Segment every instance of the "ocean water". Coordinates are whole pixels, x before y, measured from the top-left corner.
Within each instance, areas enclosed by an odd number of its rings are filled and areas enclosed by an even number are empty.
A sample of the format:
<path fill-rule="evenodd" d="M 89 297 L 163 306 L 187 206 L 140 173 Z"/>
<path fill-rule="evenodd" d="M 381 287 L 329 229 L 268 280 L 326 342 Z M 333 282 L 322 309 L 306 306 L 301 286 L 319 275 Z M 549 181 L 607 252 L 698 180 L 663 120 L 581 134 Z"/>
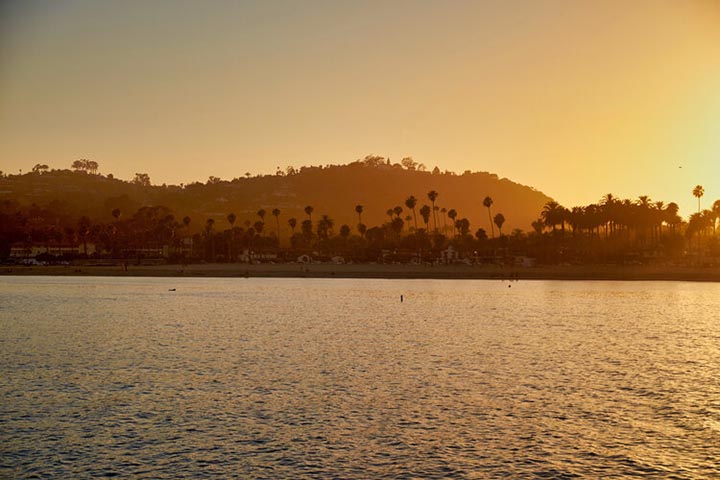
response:
<path fill-rule="evenodd" d="M 720 285 L 708 283 L 653 282 L 600 282 L 428 280 L 108 278 L 5 277 L 0 279 L 0 478 L 256 478 L 279 479 L 326 478 L 356 479 L 407 478 L 720 478 Z"/>

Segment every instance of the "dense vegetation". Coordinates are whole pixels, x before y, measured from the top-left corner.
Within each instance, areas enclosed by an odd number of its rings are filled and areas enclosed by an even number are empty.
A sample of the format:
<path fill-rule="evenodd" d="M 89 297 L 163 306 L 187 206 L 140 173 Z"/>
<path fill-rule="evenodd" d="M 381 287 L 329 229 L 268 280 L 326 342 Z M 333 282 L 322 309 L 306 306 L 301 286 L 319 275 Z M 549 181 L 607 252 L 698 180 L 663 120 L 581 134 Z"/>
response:
<path fill-rule="evenodd" d="M 584 263 L 713 262 L 720 254 L 716 228 L 720 215 L 720 200 L 709 210 L 701 210 L 702 186 L 692 191 L 698 199 L 699 211 L 684 222 L 675 203 L 654 202 L 642 195 L 635 201 L 618 199 L 609 193 L 595 204 L 567 209 L 535 190 L 486 173 L 427 172 L 410 159 L 394 165 L 384 158 L 371 156 L 346 166 L 290 168 L 275 175 L 239 178 L 228 182 L 212 177 L 206 183 L 175 186 L 152 186 L 148 175 L 138 173 L 131 183 L 97 174 L 98 164 L 86 160 L 74 162 L 72 170 L 51 170 L 45 165 L 37 165 L 29 174 L 0 177 L 0 258 L 8 258 L 12 247 L 44 246 L 79 245 L 74 252 L 63 251 L 63 256 L 122 259 L 164 256 L 172 261 L 216 261 L 294 260 L 303 253 L 320 260 L 338 257 L 353 261 L 425 261 L 512 262 L 518 257 L 536 258 L 539 263 Z"/>

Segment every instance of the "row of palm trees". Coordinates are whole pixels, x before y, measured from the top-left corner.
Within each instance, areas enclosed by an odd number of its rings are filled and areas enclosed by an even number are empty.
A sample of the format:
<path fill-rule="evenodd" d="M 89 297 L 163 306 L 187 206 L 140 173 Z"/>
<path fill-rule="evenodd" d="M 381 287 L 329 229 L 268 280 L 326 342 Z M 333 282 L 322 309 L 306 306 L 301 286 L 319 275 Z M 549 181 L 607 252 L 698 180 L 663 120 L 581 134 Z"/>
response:
<path fill-rule="evenodd" d="M 381 225 L 370 227 L 364 224 L 365 206 L 357 204 L 354 208 L 358 223 L 355 236 L 350 226 L 342 225 L 336 230 L 336 222 L 326 214 L 318 217 L 313 206 L 309 205 L 303 209 L 306 219 L 288 218 L 287 223 L 291 230 L 291 237 L 282 241 L 291 249 L 280 249 L 282 211 L 278 208 L 257 210 L 255 220 L 246 220 L 239 226 L 236 213 L 226 214 L 227 228 L 219 229 L 214 218 L 207 219 L 199 234 L 191 231 L 191 218 L 187 215 L 179 222 L 166 207 L 144 207 L 125 219 L 119 209 L 112 210 L 113 221 L 106 224 L 92 222 L 84 216 L 74 228 L 60 229 L 61 220 L 52 213 L 31 207 L 25 214 L 7 215 L 1 223 L 13 234 L 5 236 L 27 244 L 56 243 L 74 241 L 99 243 L 105 250 L 118 254 L 129 249 L 156 248 L 164 244 L 179 248 L 186 239 L 193 238 L 193 245 L 201 245 L 193 254 L 214 262 L 220 255 L 228 259 L 236 259 L 241 249 L 281 252 L 347 250 L 351 244 L 361 258 L 373 258 L 362 251 L 373 244 L 375 249 L 419 249 L 437 252 L 453 243 L 459 251 L 483 250 L 483 245 L 501 247 L 510 241 L 516 252 L 529 252 L 541 242 L 549 252 L 555 251 L 555 245 L 567 250 L 592 242 L 594 249 L 601 242 L 621 251 L 626 249 L 649 251 L 674 237 L 683 243 L 681 234 L 688 238 L 696 251 L 716 236 L 720 213 L 720 201 L 715 202 L 711 209 L 700 210 L 684 222 L 679 215 L 678 204 L 655 201 L 644 195 L 633 201 L 607 194 L 594 204 L 566 208 L 553 200 L 545 204 L 529 235 L 516 228 L 509 237 L 503 233 L 504 215 L 493 212 L 494 203 L 491 197 L 484 197 L 481 208 L 487 209 L 489 232 L 480 227 L 471 235 L 469 219 L 461 217 L 456 209 L 438 206 L 439 192 L 431 190 L 424 205 L 412 194 L 400 205 L 387 209 L 388 220 Z M 705 190 L 699 185 L 692 192 L 700 201 Z M 272 227 L 265 225 L 270 214 L 274 219 Z M 500 234 L 496 238 L 495 226 Z"/>
<path fill-rule="evenodd" d="M 454 231 L 454 235 L 465 235 L 469 233 L 470 223 L 466 218 L 458 218 L 457 209 L 440 207 L 436 204 L 439 194 L 436 190 L 430 190 L 427 194 L 430 205 L 424 204 L 418 209 L 418 199 L 411 194 L 404 202 L 405 207 L 412 212 L 412 216 L 408 215 L 403 218 L 401 214 L 405 211 L 402 206 L 396 206 L 387 210 L 388 220 L 385 226 L 398 235 L 402 233 L 404 226 L 412 221 L 413 226 L 408 230 L 412 233 L 420 231 L 417 218 L 419 214 L 425 226 L 424 232 L 430 232 L 432 222 L 432 232 L 436 234 L 448 235 L 448 230 Z M 301 235 L 308 237 L 313 235 L 313 220 L 314 206 L 308 205 L 303 209 L 308 218 L 300 223 L 296 217 L 289 218 L 287 222 L 291 230 L 291 240 L 295 237 L 297 225 L 301 226 Z M 493 217 L 491 208 L 493 204 L 492 198 L 488 196 L 484 199 L 483 204 L 488 210 L 492 239 L 495 235 L 496 225 L 501 235 L 505 219 L 504 214 L 498 213 Z M 315 233 L 320 240 L 331 236 L 335 222 L 325 214 L 318 220 Z M 257 213 L 259 220 L 253 223 L 246 220 L 246 227 L 253 228 L 255 233 L 262 234 L 265 229 L 265 223 L 266 209 L 260 209 Z M 359 204 L 353 208 L 358 217 L 357 231 L 360 237 L 364 237 L 368 229 L 362 217 L 366 207 Z M 275 218 L 276 227 L 274 232 L 279 246 L 280 236 L 280 216 L 281 212 L 278 208 L 274 208 L 271 213 Z M 231 229 L 234 228 L 237 217 L 233 212 L 226 216 Z M 208 218 L 205 230 L 211 231 L 215 221 Z M 350 233 L 350 227 L 342 224 L 341 231 Z M 440 231 L 438 214 L 442 214 L 443 224 Z M 450 218 L 450 229 L 446 222 Z"/>

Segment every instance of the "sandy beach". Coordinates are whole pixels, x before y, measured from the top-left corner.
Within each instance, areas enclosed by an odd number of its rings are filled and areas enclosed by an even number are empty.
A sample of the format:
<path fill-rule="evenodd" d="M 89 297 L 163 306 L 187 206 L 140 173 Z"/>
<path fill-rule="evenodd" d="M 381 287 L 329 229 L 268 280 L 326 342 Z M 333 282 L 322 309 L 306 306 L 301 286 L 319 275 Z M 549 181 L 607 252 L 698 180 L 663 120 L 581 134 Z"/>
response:
<path fill-rule="evenodd" d="M 0 275 L 92 276 L 217 277 L 363 278 L 394 279 L 435 279 L 562 280 L 617 280 L 696 281 L 713 282 L 720 281 L 720 269 L 711 267 L 644 266 L 621 266 L 607 265 L 515 267 L 450 265 L 435 266 L 382 264 L 348 264 L 344 265 L 283 263 L 285 264 L 202 264 L 178 265 L 128 265 L 127 270 L 121 265 L 20 266 L 0 266 Z"/>

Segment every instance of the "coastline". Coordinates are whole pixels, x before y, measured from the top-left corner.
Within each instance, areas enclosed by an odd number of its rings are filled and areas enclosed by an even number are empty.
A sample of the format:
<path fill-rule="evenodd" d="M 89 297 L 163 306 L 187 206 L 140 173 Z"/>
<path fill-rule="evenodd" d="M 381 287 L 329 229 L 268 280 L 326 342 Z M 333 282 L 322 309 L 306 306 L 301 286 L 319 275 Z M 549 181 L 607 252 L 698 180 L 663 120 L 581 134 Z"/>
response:
<path fill-rule="evenodd" d="M 339 265 L 331 264 L 311 264 L 281 263 L 277 264 L 200 264 L 178 265 L 128 265 L 127 271 L 120 265 L 21 266 L 0 266 L 0 276 L 22 276 L 26 275 L 49 276 L 106 276 L 129 277 L 221 277 L 300 278 L 358 278 L 381 279 L 483 279 L 506 280 L 586 280 L 720 282 L 720 267 L 641 266 L 590 265 L 578 266 L 552 266 L 518 267 L 451 265 L 428 266 L 424 265 L 352 264 Z"/>

